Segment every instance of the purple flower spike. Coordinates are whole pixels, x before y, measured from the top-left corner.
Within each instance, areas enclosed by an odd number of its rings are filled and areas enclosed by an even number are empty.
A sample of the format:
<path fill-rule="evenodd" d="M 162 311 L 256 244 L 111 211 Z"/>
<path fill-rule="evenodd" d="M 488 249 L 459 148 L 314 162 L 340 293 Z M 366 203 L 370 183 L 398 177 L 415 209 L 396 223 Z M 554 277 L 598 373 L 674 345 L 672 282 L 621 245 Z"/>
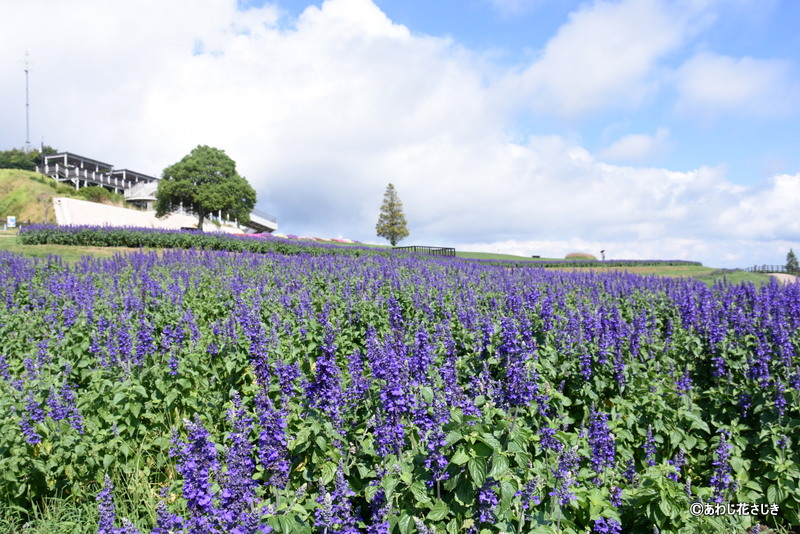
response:
<path fill-rule="evenodd" d="M 97 495 L 99 517 L 98 534 L 116 534 L 114 524 L 116 517 L 115 506 L 113 500 L 113 485 L 107 473 L 104 479 L 104 485 L 102 491 Z"/>
<path fill-rule="evenodd" d="M 222 487 L 218 513 L 223 531 L 243 534 L 253 532 L 260 522 L 261 515 L 253 510 L 255 499 L 256 482 L 252 479 L 255 472 L 255 463 L 252 457 L 253 448 L 248 439 L 249 434 L 253 426 L 253 421 L 242 407 L 240 398 L 238 394 L 233 394 L 234 409 L 229 410 L 228 418 L 234 429 L 229 435 L 231 442 L 226 455 L 227 472 L 222 478 Z"/>
<path fill-rule="evenodd" d="M 288 478 L 290 465 L 287 459 L 286 414 L 283 410 L 278 410 L 266 393 L 262 389 L 256 397 L 256 407 L 258 411 L 259 421 L 262 430 L 259 436 L 258 458 L 263 468 L 271 474 L 269 483 L 281 489 L 285 488 Z"/>
<path fill-rule="evenodd" d="M 599 534 L 621 534 L 621 524 L 614 519 L 601 517 L 594 522 L 593 532 Z"/>
<path fill-rule="evenodd" d="M 317 500 L 320 506 L 315 512 L 317 527 L 331 534 L 359 534 L 356 517 L 350 499 L 354 494 L 345 478 L 342 464 L 340 463 L 337 469 L 335 480 L 335 488 L 333 493 L 329 493 L 320 481 L 320 491 Z"/>
<path fill-rule="evenodd" d="M 560 505 L 565 506 L 577 498 L 572 489 L 573 484 L 576 482 L 576 473 L 580 464 L 580 457 L 577 452 L 577 448 L 563 450 L 559 456 L 557 469 L 551 471 L 556 479 L 556 486 L 548 495 L 557 497 Z"/>
<path fill-rule="evenodd" d="M 656 450 L 655 441 L 652 434 L 652 426 L 648 425 L 647 435 L 643 447 L 646 457 L 646 462 L 648 466 L 655 466 L 656 464 L 655 458 Z"/>
<path fill-rule="evenodd" d="M 220 467 L 214 442 L 210 441 L 208 432 L 196 417 L 195 423 L 185 420 L 185 425 L 188 431 L 187 443 L 181 443 L 175 439 L 175 448 L 170 452 L 179 458 L 175 470 L 184 477 L 183 495 L 189 512 L 187 521 L 188 533 L 193 534 L 204 534 L 215 531 L 215 515 L 214 494 L 212 490 L 212 474 L 219 472 Z"/>
<path fill-rule="evenodd" d="M 593 409 L 591 413 L 588 434 L 588 439 L 591 450 L 591 463 L 593 468 L 598 475 L 595 480 L 599 482 L 599 476 L 606 468 L 613 469 L 615 462 L 615 437 L 610 431 L 607 423 L 608 415 Z"/>
<path fill-rule="evenodd" d="M 685 465 L 686 462 L 684 450 L 681 448 L 672 460 L 668 460 L 669 465 L 675 466 L 676 472 L 674 473 L 668 473 L 667 477 L 673 481 L 678 482 L 682 467 Z"/>
<path fill-rule="evenodd" d="M 734 481 L 732 475 L 732 469 L 730 463 L 730 455 L 733 450 L 733 446 L 728 443 L 726 437 L 726 433 L 723 429 L 720 433 L 720 440 L 717 448 L 715 452 L 715 457 L 713 463 L 714 471 L 710 481 L 710 485 L 714 490 L 713 502 L 718 503 L 723 503 L 726 492 L 734 486 Z"/>
<path fill-rule="evenodd" d="M 489 476 L 481 489 L 478 491 L 477 500 L 478 504 L 477 523 L 491 523 L 495 520 L 494 511 L 500 502 L 494 489 L 499 483 Z"/>

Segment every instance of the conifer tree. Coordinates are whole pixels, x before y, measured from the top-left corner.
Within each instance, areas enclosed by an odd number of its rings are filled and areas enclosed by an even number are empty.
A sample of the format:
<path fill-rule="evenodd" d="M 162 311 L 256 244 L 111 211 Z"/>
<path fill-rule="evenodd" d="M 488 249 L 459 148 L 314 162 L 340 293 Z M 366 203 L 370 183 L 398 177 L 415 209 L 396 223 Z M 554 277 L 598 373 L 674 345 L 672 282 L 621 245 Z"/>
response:
<path fill-rule="evenodd" d="M 800 271 L 800 265 L 798 264 L 798 260 L 795 254 L 791 248 L 787 256 L 786 271 L 790 273 L 796 273 Z"/>
<path fill-rule="evenodd" d="M 376 225 L 377 235 L 386 239 L 394 246 L 403 239 L 409 236 L 409 232 L 407 226 L 402 204 L 392 183 L 389 183 L 384 196 L 378 221 Z"/>

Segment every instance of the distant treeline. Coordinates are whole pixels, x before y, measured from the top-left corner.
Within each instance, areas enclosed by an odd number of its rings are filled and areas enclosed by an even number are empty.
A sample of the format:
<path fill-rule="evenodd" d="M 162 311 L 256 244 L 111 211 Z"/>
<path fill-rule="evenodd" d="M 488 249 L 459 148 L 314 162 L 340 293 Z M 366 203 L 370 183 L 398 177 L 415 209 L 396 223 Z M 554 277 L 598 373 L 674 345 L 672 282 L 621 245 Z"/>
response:
<path fill-rule="evenodd" d="M 11 169 L 18 169 L 31 171 L 35 171 L 37 166 L 43 164 L 43 155 L 55 154 L 58 153 L 57 149 L 48 146 L 44 146 L 42 151 L 35 149 L 28 152 L 21 149 L 13 149 L 4 151 L 0 151 L 0 168 Z"/>
<path fill-rule="evenodd" d="M 634 267 L 657 266 L 702 266 L 702 262 L 681 260 L 627 260 L 623 259 L 615 260 L 560 259 L 536 260 L 527 260 L 523 261 L 511 260 L 476 259 L 472 261 L 499 265 L 521 267 L 559 268 L 584 267 Z"/>

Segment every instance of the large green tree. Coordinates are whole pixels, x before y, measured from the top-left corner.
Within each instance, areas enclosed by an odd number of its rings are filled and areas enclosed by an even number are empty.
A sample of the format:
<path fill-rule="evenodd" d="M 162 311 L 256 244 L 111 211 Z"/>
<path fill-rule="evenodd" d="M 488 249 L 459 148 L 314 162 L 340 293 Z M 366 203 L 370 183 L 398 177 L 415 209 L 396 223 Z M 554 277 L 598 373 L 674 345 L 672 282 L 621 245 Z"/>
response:
<path fill-rule="evenodd" d="M 221 211 L 242 224 L 249 222 L 249 215 L 256 203 L 256 193 L 244 177 L 237 174 L 235 162 L 222 150 L 204 145 L 199 145 L 180 161 L 164 169 L 156 195 L 156 215 L 160 217 L 177 210 L 182 206 L 198 216 L 198 229 L 202 230 L 203 221 L 210 215 Z"/>
<path fill-rule="evenodd" d="M 397 194 L 395 187 L 390 183 L 387 188 L 384 197 L 378 221 L 376 225 L 377 235 L 386 239 L 394 246 L 403 239 L 409 236 L 409 232 L 407 226 L 402 204 Z"/>

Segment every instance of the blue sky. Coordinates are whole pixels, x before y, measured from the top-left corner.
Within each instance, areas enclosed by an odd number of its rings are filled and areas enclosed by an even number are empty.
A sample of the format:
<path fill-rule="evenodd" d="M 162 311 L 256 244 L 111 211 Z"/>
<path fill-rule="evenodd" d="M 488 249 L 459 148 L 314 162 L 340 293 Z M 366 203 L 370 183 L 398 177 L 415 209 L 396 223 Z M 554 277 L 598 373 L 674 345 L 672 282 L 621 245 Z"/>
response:
<path fill-rule="evenodd" d="M 169 2 L 120 0 L 109 7 L 87 0 L 9 0 L 0 9 L 9 30 L 0 49 L 1 145 L 10 148 L 24 143 L 24 54 L 31 52 L 31 139 L 155 175 L 200 143 L 228 151 L 259 193 L 259 207 L 278 216 L 282 232 L 379 242 L 373 228 L 385 185 L 393 181 L 404 203 L 411 231 L 408 243 L 549 256 L 606 249 L 610 258 L 686 258 L 721 267 L 782 263 L 789 248 L 800 249 L 800 31 L 800 2 L 789 0 L 471 0 L 460 1 L 358 0 L 297 1 L 176 0 Z"/>

